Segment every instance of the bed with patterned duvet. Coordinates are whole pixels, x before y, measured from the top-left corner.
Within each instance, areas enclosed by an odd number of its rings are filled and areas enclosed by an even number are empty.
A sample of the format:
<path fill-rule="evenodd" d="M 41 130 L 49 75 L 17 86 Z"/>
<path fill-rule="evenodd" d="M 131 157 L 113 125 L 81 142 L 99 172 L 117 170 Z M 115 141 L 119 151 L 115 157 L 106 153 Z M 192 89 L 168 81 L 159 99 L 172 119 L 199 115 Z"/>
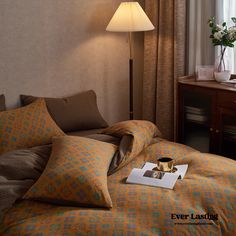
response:
<path fill-rule="evenodd" d="M 1 214 L 0 235 L 33 235 L 37 236 L 52 235 L 111 235 L 115 236 L 122 235 L 146 236 L 151 235 L 212 235 L 236 235 L 236 161 L 227 158 L 210 154 L 201 153 L 189 147 L 162 139 L 156 126 L 149 121 L 124 121 L 107 128 L 100 134 L 79 137 L 67 135 L 53 138 L 52 145 L 46 145 L 4 153 L 0 157 L 0 192 Z M 188 170 L 183 180 L 178 180 L 173 190 L 126 183 L 126 179 L 133 168 L 141 168 L 146 161 L 155 163 L 157 157 L 168 156 L 174 158 L 176 164 L 188 164 Z"/>

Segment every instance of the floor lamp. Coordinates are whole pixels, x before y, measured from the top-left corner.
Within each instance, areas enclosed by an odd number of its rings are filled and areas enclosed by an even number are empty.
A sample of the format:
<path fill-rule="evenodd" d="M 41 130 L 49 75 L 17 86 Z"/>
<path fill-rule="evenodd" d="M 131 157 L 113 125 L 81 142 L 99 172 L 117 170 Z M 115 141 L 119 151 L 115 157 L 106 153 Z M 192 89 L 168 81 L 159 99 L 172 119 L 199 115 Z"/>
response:
<path fill-rule="evenodd" d="M 129 34 L 129 49 L 130 53 L 129 64 L 129 91 L 130 89 L 129 98 L 130 105 L 129 108 L 130 117 L 131 121 L 133 118 L 133 43 L 132 32 L 145 31 L 153 30 L 154 28 L 153 24 L 151 22 L 141 7 L 138 2 L 122 2 L 114 14 L 108 25 L 106 29 L 107 31 L 120 32 L 128 32 Z"/>

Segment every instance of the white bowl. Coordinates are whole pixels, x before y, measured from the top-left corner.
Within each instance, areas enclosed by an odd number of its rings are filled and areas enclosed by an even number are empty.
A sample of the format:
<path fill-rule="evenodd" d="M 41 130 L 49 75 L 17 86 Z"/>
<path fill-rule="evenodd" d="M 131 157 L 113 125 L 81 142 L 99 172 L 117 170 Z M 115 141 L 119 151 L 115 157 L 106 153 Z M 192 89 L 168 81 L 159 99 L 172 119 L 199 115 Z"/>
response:
<path fill-rule="evenodd" d="M 230 80 L 231 75 L 231 71 L 227 70 L 226 71 L 218 72 L 214 72 L 215 80 L 218 82 L 226 82 Z"/>

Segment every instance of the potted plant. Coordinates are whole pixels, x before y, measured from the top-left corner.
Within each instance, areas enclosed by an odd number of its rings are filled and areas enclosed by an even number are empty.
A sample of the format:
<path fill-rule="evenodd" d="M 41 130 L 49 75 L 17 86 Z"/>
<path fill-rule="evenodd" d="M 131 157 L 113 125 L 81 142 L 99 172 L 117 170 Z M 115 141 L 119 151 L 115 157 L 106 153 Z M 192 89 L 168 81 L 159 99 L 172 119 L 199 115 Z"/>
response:
<path fill-rule="evenodd" d="M 230 70 L 226 70 L 225 59 L 225 54 L 227 47 L 231 47 L 232 48 L 234 47 L 234 43 L 236 40 L 236 17 L 232 17 L 231 19 L 234 24 L 233 26 L 229 27 L 227 26 L 226 22 L 224 22 L 220 25 L 215 23 L 215 18 L 213 17 L 208 20 L 209 27 L 211 28 L 211 33 L 210 37 L 214 46 L 220 46 L 220 55 L 218 60 L 216 64 L 215 72 L 214 73 L 216 81 L 221 82 L 227 81 L 229 80 L 231 76 L 231 72 Z"/>

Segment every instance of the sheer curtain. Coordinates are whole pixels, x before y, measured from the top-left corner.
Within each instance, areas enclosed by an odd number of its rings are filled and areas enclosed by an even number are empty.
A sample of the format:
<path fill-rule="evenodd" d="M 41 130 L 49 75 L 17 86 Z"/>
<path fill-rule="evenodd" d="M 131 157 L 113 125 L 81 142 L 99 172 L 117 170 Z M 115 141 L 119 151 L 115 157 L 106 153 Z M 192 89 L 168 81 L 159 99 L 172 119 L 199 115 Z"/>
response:
<path fill-rule="evenodd" d="M 216 0 L 216 18 L 218 22 L 222 22 L 224 21 L 228 24 L 226 25 L 232 26 L 233 24 L 231 17 L 235 17 L 236 15 L 236 1 L 234 0 Z M 236 74 L 236 44 L 234 48 L 228 48 L 226 52 L 226 56 L 228 57 L 228 62 L 230 70 L 231 68 L 232 73 Z M 219 48 L 216 48 L 216 56 L 220 55 L 219 54 Z"/>
<path fill-rule="evenodd" d="M 195 71 L 196 65 L 213 65 L 215 60 L 215 55 L 214 48 L 209 38 L 210 34 L 210 30 L 207 23 L 210 17 L 215 15 L 215 0 L 189 0 L 188 3 L 189 4 L 188 9 L 188 16 L 187 20 L 188 24 L 188 37 L 187 62 L 187 74 L 193 74 Z"/>

